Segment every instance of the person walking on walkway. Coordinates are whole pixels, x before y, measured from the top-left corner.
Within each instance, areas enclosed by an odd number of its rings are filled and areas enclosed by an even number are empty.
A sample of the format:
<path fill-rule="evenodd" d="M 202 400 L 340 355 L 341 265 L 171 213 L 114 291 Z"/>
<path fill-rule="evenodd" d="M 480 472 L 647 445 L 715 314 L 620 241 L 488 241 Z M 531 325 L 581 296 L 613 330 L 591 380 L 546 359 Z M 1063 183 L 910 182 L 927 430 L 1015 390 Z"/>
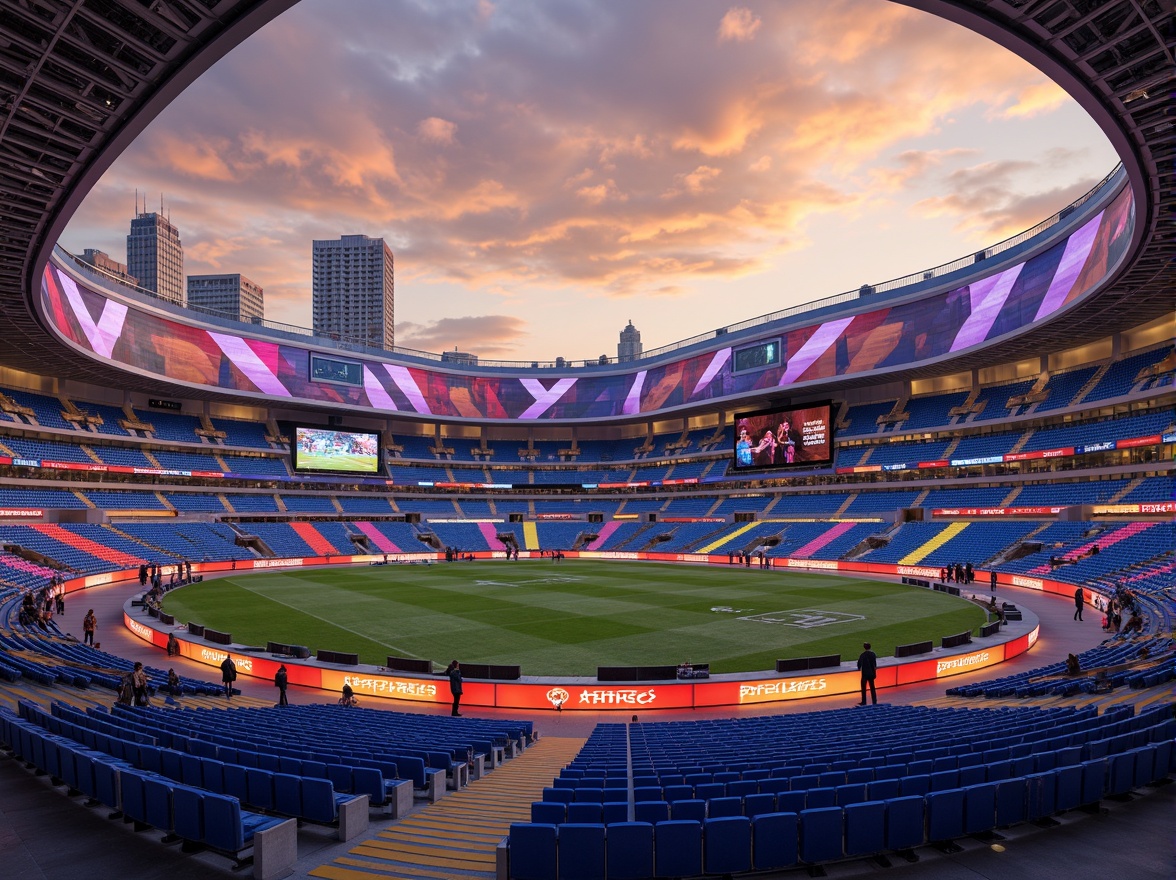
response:
<path fill-rule="evenodd" d="M 274 681 L 275 685 L 279 692 L 279 707 L 285 707 L 289 705 L 287 697 L 288 675 L 287 669 L 283 663 L 276 672 Z"/>
<path fill-rule="evenodd" d="M 1084 603 L 1084 593 L 1082 588 L 1078 587 L 1075 592 L 1074 597 L 1076 608 L 1073 620 L 1079 621 L 1083 621 L 1082 615 Z"/>

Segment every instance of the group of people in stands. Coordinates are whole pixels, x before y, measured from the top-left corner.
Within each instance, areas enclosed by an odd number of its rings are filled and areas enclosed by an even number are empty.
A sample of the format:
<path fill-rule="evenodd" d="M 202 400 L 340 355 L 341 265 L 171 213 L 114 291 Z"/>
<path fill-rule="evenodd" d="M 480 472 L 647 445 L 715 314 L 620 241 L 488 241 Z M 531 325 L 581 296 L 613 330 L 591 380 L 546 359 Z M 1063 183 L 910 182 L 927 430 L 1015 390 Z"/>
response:
<path fill-rule="evenodd" d="M 18 622 L 25 627 L 36 626 L 43 630 L 48 630 L 54 614 L 62 615 L 65 611 L 64 577 L 59 573 L 54 573 L 49 583 L 38 589 L 25 592 L 18 614 Z"/>
<path fill-rule="evenodd" d="M 1108 600 L 1106 610 L 1102 622 L 1103 631 L 1125 634 L 1136 633 L 1142 633 L 1144 623 L 1141 608 L 1134 593 L 1127 586 L 1119 585 Z M 1124 615 L 1127 619 L 1124 624 Z"/>
<path fill-rule="evenodd" d="M 945 566 L 941 568 L 940 579 L 945 583 L 953 581 L 958 584 L 964 585 L 973 583 L 975 579 L 975 573 L 973 564 L 969 562 L 965 564 L 956 563 Z"/>

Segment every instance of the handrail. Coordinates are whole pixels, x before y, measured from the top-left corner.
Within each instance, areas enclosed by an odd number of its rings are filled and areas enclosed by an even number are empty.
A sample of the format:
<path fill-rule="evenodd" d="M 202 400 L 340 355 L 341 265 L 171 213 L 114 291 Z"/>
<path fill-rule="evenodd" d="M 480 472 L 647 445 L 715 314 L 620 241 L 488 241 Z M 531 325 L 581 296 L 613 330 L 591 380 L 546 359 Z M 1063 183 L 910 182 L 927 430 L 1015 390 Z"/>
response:
<path fill-rule="evenodd" d="M 640 358 L 624 363 L 636 364 L 729 334 L 736 333 L 791 317 L 924 282 L 963 269 L 1012 249 L 1058 224 L 1105 187 L 1124 168 L 1120 162 L 1096 185 L 1050 217 L 1025 230 L 975 253 L 920 271 L 874 285 L 866 284 L 860 288 L 751 318 L 644 352 Z M 397 346 L 387 348 L 372 345 L 368 340 L 334 334 L 325 336 L 316 334 L 313 329 L 264 319 L 247 322 L 238 321 L 231 313 L 195 306 L 183 306 L 186 310 L 244 327 L 265 330 L 300 337 L 300 342 L 310 336 L 318 344 L 350 352 L 379 356 L 394 355 L 447 364 L 460 370 L 463 364 L 449 361 L 449 353 L 428 352 Z M 617 362 L 616 358 L 602 357 L 581 360 L 527 361 L 487 360 L 479 358 L 470 368 L 546 368 L 575 369 L 613 367 Z M 57 245 L 58 253 L 76 265 L 84 272 L 144 296 L 164 302 L 155 292 L 130 283 L 108 271 L 88 263 Z"/>

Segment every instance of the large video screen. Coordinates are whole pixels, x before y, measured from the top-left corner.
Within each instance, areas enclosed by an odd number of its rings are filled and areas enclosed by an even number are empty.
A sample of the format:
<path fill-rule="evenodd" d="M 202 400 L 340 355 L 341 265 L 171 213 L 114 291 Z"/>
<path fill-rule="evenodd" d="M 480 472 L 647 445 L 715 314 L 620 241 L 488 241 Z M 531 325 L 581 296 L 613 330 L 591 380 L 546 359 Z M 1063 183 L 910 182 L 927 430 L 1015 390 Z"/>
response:
<path fill-rule="evenodd" d="M 810 467 L 833 464 L 833 435 L 832 406 L 830 400 L 796 407 L 781 407 L 753 412 L 737 413 L 735 417 L 735 440 L 733 463 L 733 470 L 756 470 L 805 466 Z"/>
<path fill-rule="evenodd" d="M 378 432 L 354 431 L 302 426 L 294 426 L 293 463 L 295 472 L 327 472 L 369 474 L 380 474 L 380 436 Z"/>

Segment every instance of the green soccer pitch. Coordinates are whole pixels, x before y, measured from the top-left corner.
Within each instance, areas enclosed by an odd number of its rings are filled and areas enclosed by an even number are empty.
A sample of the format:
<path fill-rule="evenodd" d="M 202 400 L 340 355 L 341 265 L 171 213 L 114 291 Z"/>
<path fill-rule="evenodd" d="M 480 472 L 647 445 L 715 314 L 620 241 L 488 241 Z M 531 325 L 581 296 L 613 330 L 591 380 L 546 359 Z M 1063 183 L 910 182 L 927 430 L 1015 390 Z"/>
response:
<path fill-rule="evenodd" d="M 773 669 L 776 658 L 836 654 L 855 658 L 866 640 L 880 656 L 893 654 L 895 646 L 960 633 L 985 623 L 985 612 L 965 600 L 918 588 L 861 579 L 751 568 L 582 560 L 543 560 L 512 562 L 502 560 L 289 571 L 230 576 L 183 588 L 167 595 L 163 607 L 180 621 L 193 621 L 230 634 L 237 643 L 261 645 L 271 641 L 360 654 L 361 662 L 383 666 L 388 655 L 434 660 L 520 665 L 525 675 L 595 676 L 596 666 L 710 663 L 713 672 L 738 672 Z"/>
<path fill-rule="evenodd" d="M 343 455 L 299 452 L 297 459 L 299 470 L 336 471 L 372 473 L 378 471 L 378 458 L 374 455 L 352 454 Z"/>

